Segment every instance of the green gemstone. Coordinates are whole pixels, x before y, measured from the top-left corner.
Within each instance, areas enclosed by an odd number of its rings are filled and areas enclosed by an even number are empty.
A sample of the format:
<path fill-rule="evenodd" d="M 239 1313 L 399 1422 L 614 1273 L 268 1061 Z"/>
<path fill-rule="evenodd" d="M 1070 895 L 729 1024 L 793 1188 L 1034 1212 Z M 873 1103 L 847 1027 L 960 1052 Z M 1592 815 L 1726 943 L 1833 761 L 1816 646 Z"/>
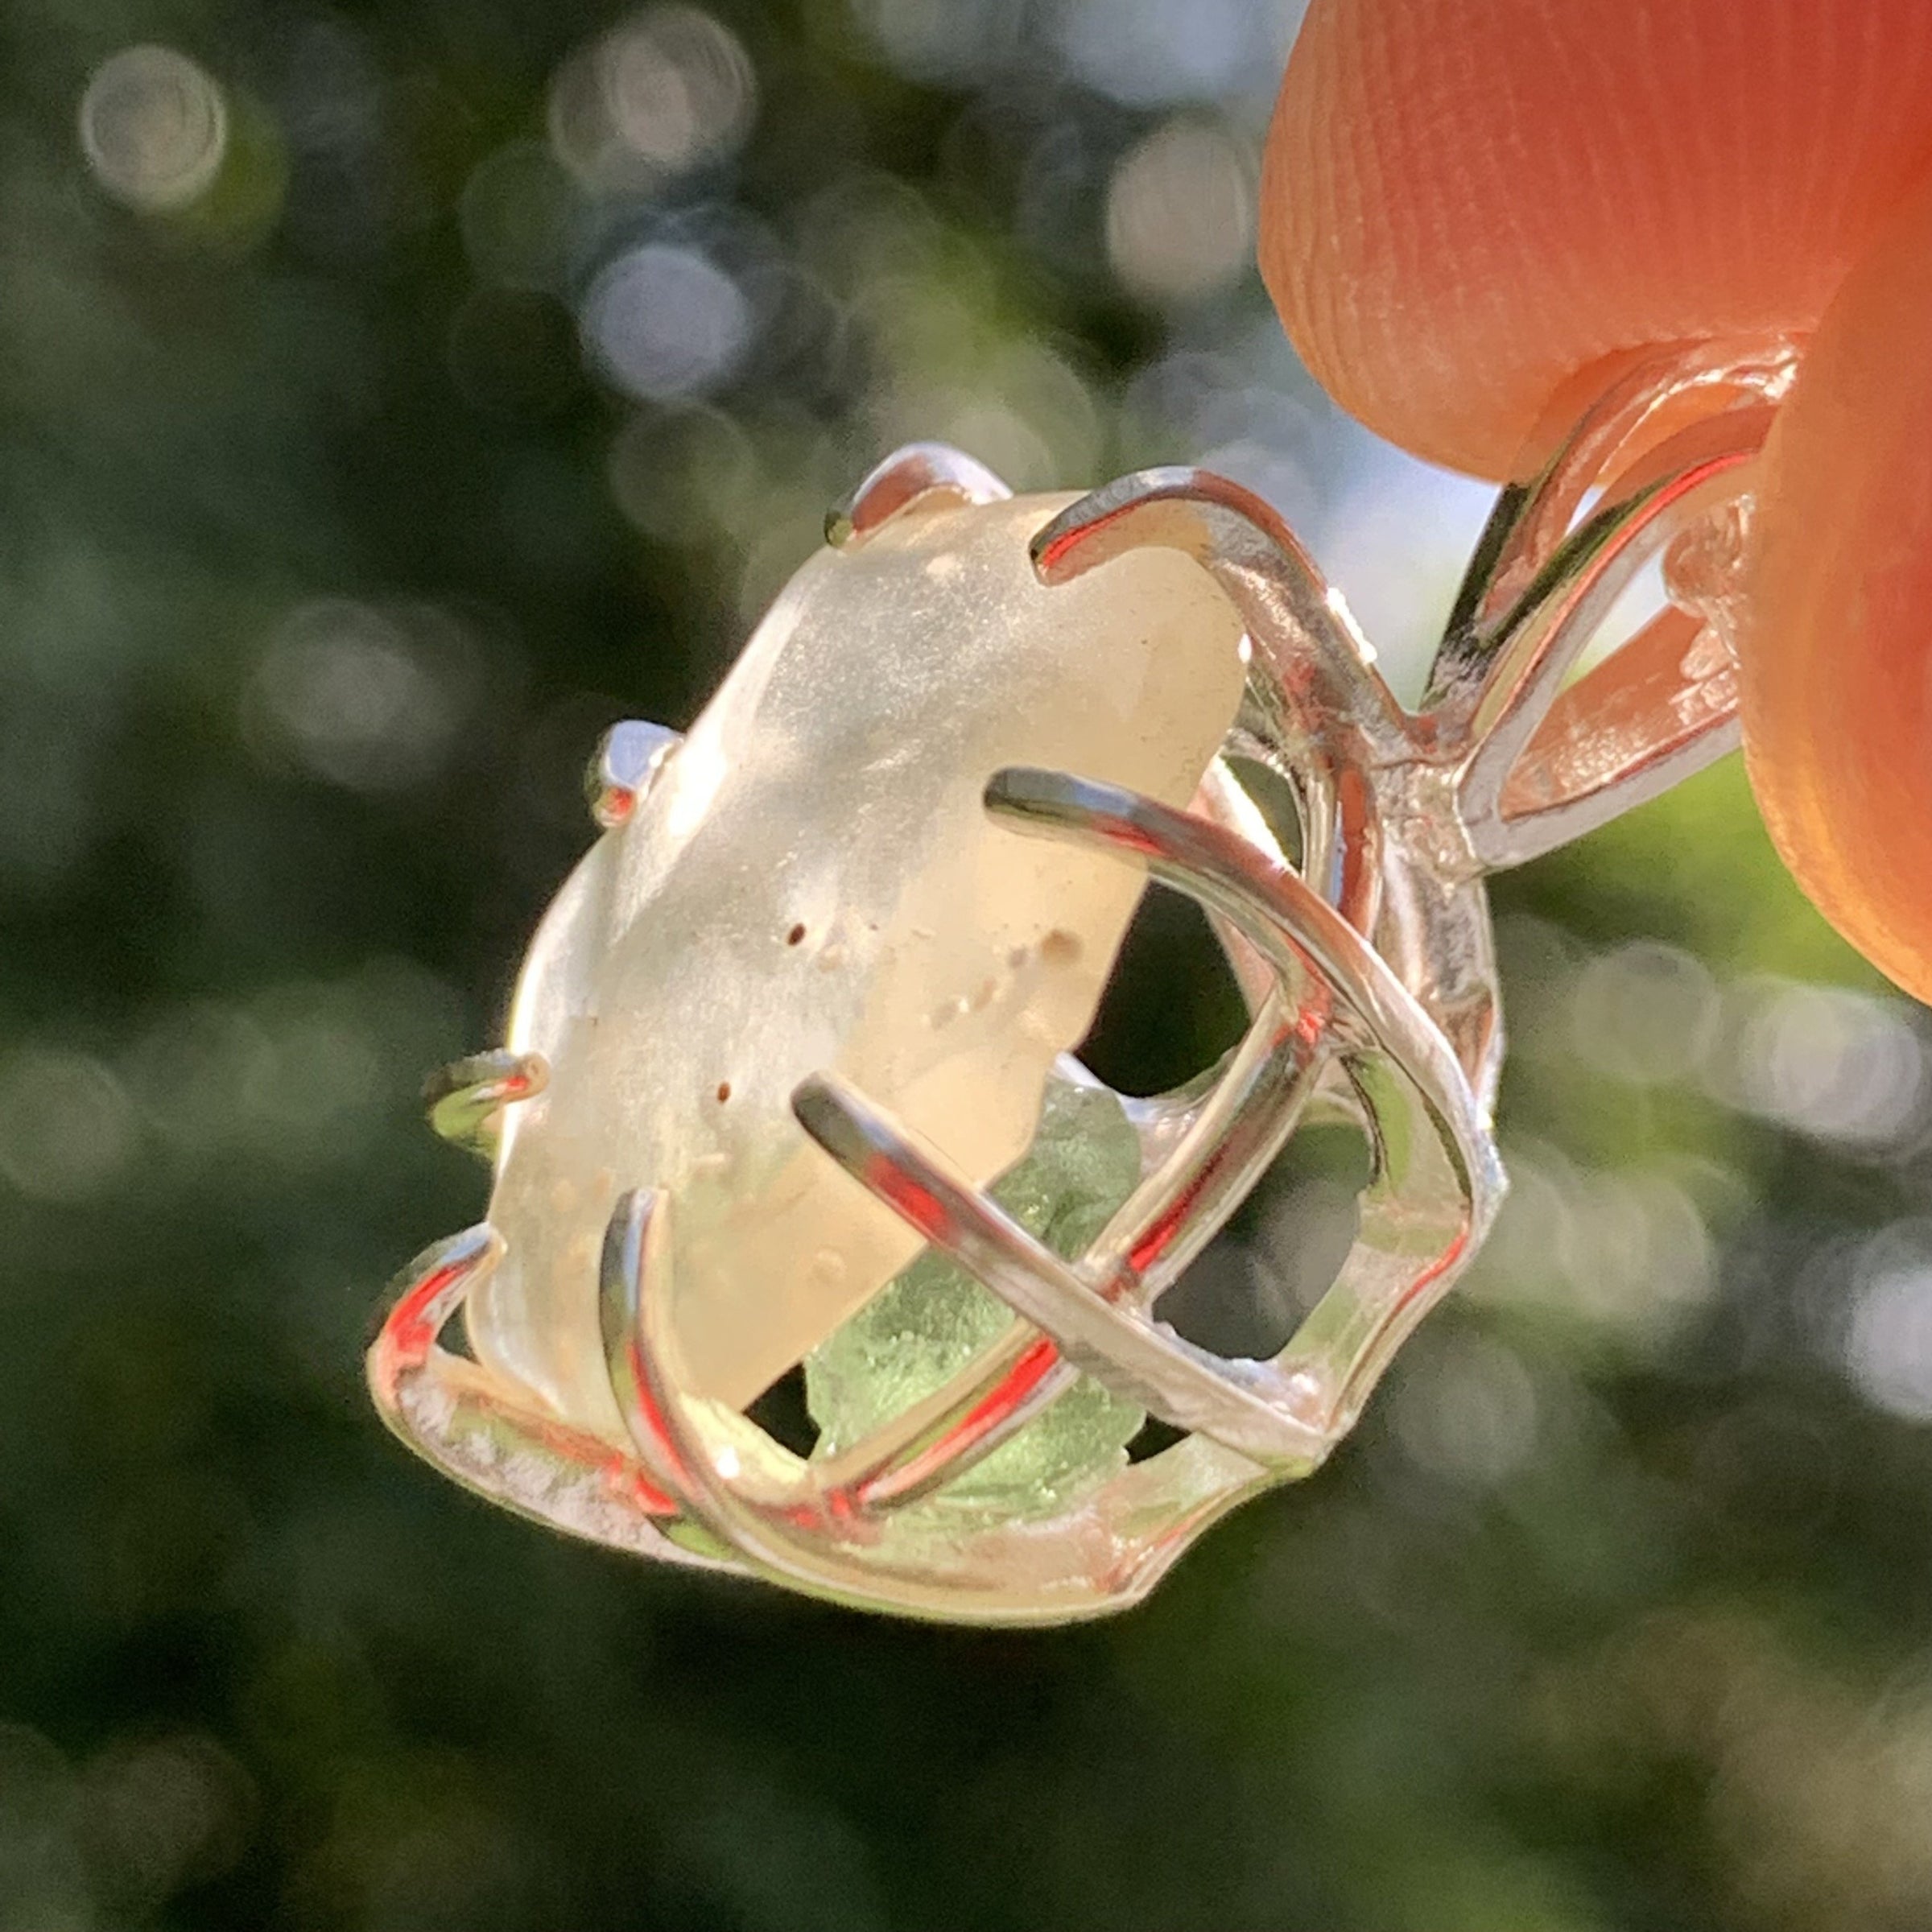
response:
<path fill-rule="evenodd" d="M 816 1455 L 839 1453 L 940 1386 L 1005 1331 L 1013 1318 L 1003 1302 L 948 1259 L 927 1249 L 806 1359 L 807 1408 L 821 1432 Z M 993 1198 L 1021 1224 L 1062 1257 L 1075 1257 L 1093 1240 L 1138 1183 L 1141 1167 L 1138 1139 L 1119 1101 L 1109 1091 L 1053 1077 L 1048 1083 L 1039 1125 L 1028 1153 L 989 1189 Z M 1121 1466 L 1145 1412 L 1084 1377 L 1032 1424 L 935 1495 L 934 1504 L 993 1515 L 1046 1512 Z"/>

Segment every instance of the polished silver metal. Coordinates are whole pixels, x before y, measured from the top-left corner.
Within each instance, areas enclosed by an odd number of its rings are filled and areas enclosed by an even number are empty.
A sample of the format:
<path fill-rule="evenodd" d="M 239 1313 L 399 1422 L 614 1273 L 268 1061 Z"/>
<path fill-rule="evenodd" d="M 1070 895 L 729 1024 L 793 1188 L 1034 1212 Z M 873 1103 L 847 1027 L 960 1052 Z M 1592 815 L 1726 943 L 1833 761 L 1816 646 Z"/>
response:
<path fill-rule="evenodd" d="M 593 821 L 602 829 L 612 829 L 625 822 L 681 739 L 680 733 L 649 720 L 622 720 L 611 726 L 604 735 L 585 774 L 585 792 Z"/>
<path fill-rule="evenodd" d="M 475 1363 L 443 1348 L 438 1338 L 479 1279 L 497 1265 L 502 1253 L 502 1239 L 485 1223 L 426 1249 L 392 1284 L 393 1307 L 366 1358 L 367 1381 L 379 1414 L 394 1431 L 452 1480 L 475 1493 L 572 1536 L 667 1562 L 732 1567 L 729 1553 L 691 1534 L 673 1501 L 639 1458 L 559 1422 L 534 1397 L 522 1400 Z"/>
<path fill-rule="evenodd" d="M 1736 748 L 1736 679 L 1726 614 L 1733 595 L 1722 583 L 1687 584 L 1666 569 L 1666 588 L 1683 592 L 1618 650 L 1571 683 L 1569 676 L 1621 590 L 1653 559 L 1729 530 L 1749 507 L 1752 466 L 1797 369 L 1790 344 L 1707 345 L 1633 369 L 1601 399 L 1535 477 L 1503 491 L 1459 595 L 1432 672 L 1426 710 L 1458 765 L 1456 811 L 1478 860 L 1490 870 L 1511 867 L 1587 832 Z M 1685 427 L 1657 436 L 1695 405 L 1699 411 Z"/>
<path fill-rule="evenodd" d="M 432 1073 L 423 1086 L 423 1097 L 430 1126 L 442 1138 L 488 1159 L 493 1158 L 503 1106 L 530 1098 L 543 1090 L 550 1071 L 542 1055 L 498 1049 L 464 1058 Z"/>
<path fill-rule="evenodd" d="M 935 441 L 906 444 L 881 462 L 862 481 L 848 500 L 828 513 L 824 530 L 828 543 L 838 548 L 864 539 L 885 522 L 935 494 L 972 503 L 991 502 L 1011 497 L 1010 487 L 983 464 L 953 447 Z"/>
<path fill-rule="evenodd" d="M 1794 366 L 1785 344 L 1702 345 L 1637 368 L 1503 491 L 1459 594 L 1418 711 L 1397 703 L 1341 600 L 1269 507 L 1227 480 L 1194 469 L 1150 470 L 1092 492 L 1049 521 L 1033 542 L 1036 573 L 1053 585 L 1150 544 L 1194 558 L 1239 612 L 1248 638 L 1247 688 L 1237 723 L 1187 811 L 1073 774 L 1016 769 L 989 774 L 985 808 L 1016 835 L 1074 841 L 1195 899 L 1208 915 L 1249 1007 L 1248 1032 L 1216 1069 L 1171 1094 L 1121 1102 L 1141 1144 L 1142 1180 L 1082 1255 L 1057 1256 L 852 1084 L 827 1071 L 797 1089 L 795 1117 L 828 1158 L 1007 1306 L 1009 1324 L 941 1387 L 837 1453 L 802 1457 L 691 1384 L 668 1311 L 671 1199 L 634 1175 L 609 1222 L 596 1307 L 621 1438 L 586 1435 L 436 1343 L 436 1332 L 501 1252 L 487 1226 L 429 1252 L 406 1277 L 369 1364 L 378 1406 L 397 1431 L 460 1483 L 558 1527 L 638 1553 L 737 1570 L 848 1604 L 956 1621 L 1043 1624 L 1097 1614 L 1138 1600 L 1207 1525 L 1247 1496 L 1313 1470 L 1348 1431 L 1393 1352 L 1480 1246 L 1506 1187 L 1490 1122 L 1504 1043 L 1484 877 L 1580 836 L 1703 766 L 1736 743 L 1736 576 L 1757 454 Z M 1303 1125 L 1345 1122 L 1364 1137 L 1371 1164 L 1355 1241 L 1333 1284 L 1272 1360 L 1226 1359 L 1185 1340 L 1160 1319 L 1161 1300 Z M 1002 1513 L 962 1506 L 957 1487 L 1086 1377 L 1183 1434 L 1160 1453 L 1100 1470 L 1078 1492 Z M 828 522 L 832 543 L 857 543 L 932 496 L 983 503 L 1008 493 L 998 479 L 960 452 L 922 444 L 888 458 Z M 431 1096 L 438 1131 L 484 1148 L 502 1108 L 541 1088 L 542 1063 L 497 1055 L 458 1063 Z M 657 726 L 618 726 L 592 767 L 598 823 L 618 824 L 676 741 Z M 1664 606 L 1620 649 L 1587 663 L 1612 605 L 1653 559 L 1663 563 Z M 1241 781 L 1245 762 L 1275 774 L 1295 804 L 1291 854 Z"/>

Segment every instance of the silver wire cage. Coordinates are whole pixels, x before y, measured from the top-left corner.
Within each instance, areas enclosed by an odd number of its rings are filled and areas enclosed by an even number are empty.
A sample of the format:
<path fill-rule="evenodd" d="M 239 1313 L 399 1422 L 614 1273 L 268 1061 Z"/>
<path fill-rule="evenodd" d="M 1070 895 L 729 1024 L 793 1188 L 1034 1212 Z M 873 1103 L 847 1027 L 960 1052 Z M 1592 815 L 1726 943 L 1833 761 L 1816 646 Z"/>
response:
<path fill-rule="evenodd" d="M 1396 702 L 1343 604 L 1271 509 L 1232 482 L 1192 468 L 1142 472 L 1085 496 L 1037 532 L 1032 564 L 1049 586 L 1147 545 L 1179 550 L 1212 576 L 1245 629 L 1246 690 L 1238 720 L 1187 811 L 1065 772 L 1008 768 L 990 776 L 985 808 L 1015 832 L 1113 854 L 1204 909 L 1248 1004 L 1246 1034 L 1210 1075 L 1168 1096 L 1121 1101 L 1141 1145 L 1142 1179 L 1084 1254 L 1061 1258 L 861 1091 L 825 1073 L 794 1094 L 797 1122 L 848 1176 L 1005 1304 L 1008 1327 L 943 1387 L 830 1457 L 802 1458 L 692 1389 L 663 1289 L 671 1198 L 634 1175 L 608 1224 L 597 1297 L 602 1350 L 627 1439 L 586 1432 L 439 1338 L 503 1248 L 487 1222 L 428 1249 L 403 1274 L 368 1359 L 369 1384 L 385 1420 L 412 1447 L 465 1487 L 557 1529 L 644 1556 L 745 1573 L 850 1604 L 941 1620 L 1024 1624 L 1091 1616 L 1137 1601 L 1205 1526 L 1243 1499 L 1313 1471 L 1351 1428 L 1398 1347 L 1464 1269 L 1493 1223 L 1506 1187 L 1491 1123 L 1504 1040 L 1484 878 L 1582 835 L 1709 763 L 1737 743 L 1732 585 L 1748 522 L 1752 464 L 1794 366 L 1787 344 L 1711 345 L 1662 357 L 1628 374 L 1524 479 L 1504 488 L 1458 596 L 1418 709 Z M 1187 1341 L 1160 1318 L 1160 1302 L 1302 1128 L 1343 1122 L 1362 1135 L 1371 1162 L 1356 1238 L 1332 1284 L 1272 1360 L 1229 1359 Z M 937 1518 L 926 1505 L 1058 1402 L 1085 1375 L 1181 1433 L 1161 1452 L 1113 1470 L 1045 1513 Z M 1008 493 L 981 465 L 939 446 L 917 445 L 881 464 L 828 526 L 832 542 L 854 545 L 933 492 L 980 502 Z M 547 1071 L 536 1055 L 495 1053 L 447 1069 L 432 1093 L 432 1124 L 485 1151 L 501 1111 L 540 1091 Z M 618 826 L 677 742 L 659 726 L 616 727 L 594 766 L 592 815 Z M 1647 624 L 1600 662 L 1585 657 L 1620 594 L 1661 559 L 1665 600 Z M 1299 836 L 1294 862 L 1238 774 L 1244 763 L 1272 773 L 1292 796 Z"/>

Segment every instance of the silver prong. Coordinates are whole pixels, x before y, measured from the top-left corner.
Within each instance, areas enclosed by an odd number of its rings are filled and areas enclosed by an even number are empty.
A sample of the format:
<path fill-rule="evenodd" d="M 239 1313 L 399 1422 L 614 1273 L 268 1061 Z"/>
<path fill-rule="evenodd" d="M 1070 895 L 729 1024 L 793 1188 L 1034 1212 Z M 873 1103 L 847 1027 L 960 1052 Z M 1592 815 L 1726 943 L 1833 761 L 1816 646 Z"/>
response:
<path fill-rule="evenodd" d="M 1045 584 L 1063 584 L 1133 549 L 1154 545 L 1178 548 L 1203 561 L 1210 543 L 1200 514 L 1203 505 L 1218 501 L 1247 518 L 1268 526 L 1270 538 L 1294 544 L 1284 525 L 1249 494 L 1217 474 L 1189 465 L 1172 465 L 1132 473 L 1090 492 L 1068 506 L 1036 531 L 1028 547 L 1036 574 Z"/>
<path fill-rule="evenodd" d="M 997 476 L 975 459 L 948 445 L 934 441 L 906 444 L 886 457 L 869 473 L 846 501 L 828 513 L 825 528 L 827 541 L 837 548 L 863 539 L 888 520 L 935 493 L 979 505 L 1009 498 L 1013 492 Z"/>
<path fill-rule="evenodd" d="M 635 1239 L 635 1212 L 621 1208 L 606 1254 L 635 1284 L 605 1304 L 619 1321 L 634 1307 L 637 1346 L 630 1356 L 656 1432 L 679 1471 L 679 1496 L 691 1521 L 726 1541 L 745 1567 L 835 1602 L 956 1621 L 1006 1625 L 1058 1623 L 1123 1607 L 1142 1596 L 1198 1531 L 1244 1496 L 1298 1469 L 1269 1468 L 1199 1438 L 1117 1474 L 1073 1509 L 1074 1534 L 1040 1536 L 1040 1525 L 987 1525 L 934 1542 L 927 1532 L 883 1509 L 873 1513 L 857 1498 L 828 1493 L 817 1472 L 781 1453 L 764 1458 L 743 1418 L 688 1388 L 667 1294 L 666 1262 L 653 1263 L 650 1239 Z"/>
<path fill-rule="evenodd" d="M 1455 804 L 1473 857 L 1487 870 L 1511 866 L 1575 838 L 1688 776 L 1736 745 L 1736 687 L 1728 651 L 1673 601 L 1601 663 L 1573 680 L 1571 673 L 1622 590 L 1645 564 L 1707 517 L 1745 505 L 1754 485 L 1752 466 L 1797 368 L 1795 347 L 1782 339 L 1700 343 L 1635 366 L 1608 390 L 1539 466 L 1505 488 L 1476 551 L 1430 672 L 1424 705 L 1438 748 L 1461 758 Z M 1693 420 L 1658 440 L 1659 415 L 1695 404 Z M 1545 423 L 1528 446 L 1539 452 L 1552 448 L 1554 424 Z"/>
<path fill-rule="evenodd" d="M 439 1069 L 424 1084 L 423 1096 L 430 1126 L 440 1137 L 488 1159 L 493 1156 L 497 1115 L 503 1106 L 528 1099 L 542 1091 L 548 1079 L 549 1066 L 542 1055 L 498 1049 L 467 1057 Z"/>
<path fill-rule="evenodd" d="M 1794 375 L 1798 353 L 1791 341 L 1773 338 L 1705 341 L 1663 353 L 1629 369 L 1572 425 L 1550 417 L 1532 431 L 1525 448 L 1539 453 L 1520 463 L 1488 519 L 1454 602 L 1429 681 L 1426 709 L 1464 700 L 1484 677 L 1498 627 L 1558 549 L 1592 486 L 1607 482 L 1618 457 L 1662 412 L 1700 390 L 1715 403 L 1756 397 L 1769 405 L 1782 400 Z"/>
<path fill-rule="evenodd" d="M 1469 1145 L 1488 1145 L 1482 1116 L 1448 1042 L 1368 940 L 1291 869 L 1271 862 L 1236 833 L 1124 788 L 1050 770 L 1013 766 L 996 773 L 984 793 L 987 810 L 1018 829 L 1047 836 L 1067 836 L 1144 863 L 1155 878 L 1189 894 L 1207 910 L 1226 917 L 1292 984 L 1306 978 L 1335 989 L 1353 1019 L 1386 1047 Z"/>
<path fill-rule="evenodd" d="M 1054 1341 L 1071 1363 L 1175 1426 L 1202 1433 L 1263 1467 L 1305 1473 L 1331 1446 L 1317 1424 L 1298 1414 L 1302 1393 L 1265 1364 L 1243 1364 L 1240 1373 L 1134 1313 L 1080 1275 L 930 1151 L 917 1145 L 848 1084 L 822 1073 L 803 1082 L 792 1097 L 794 1115 L 809 1135 L 861 1186 Z"/>
<path fill-rule="evenodd" d="M 598 1306 L 600 1328 L 613 1393 L 626 1429 L 643 1458 L 670 1484 L 677 1484 L 679 1472 L 677 1455 L 657 1420 L 642 1350 L 640 1312 L 646 1274 L 654 1257 L 653 1241 L 661 1234 L 660 1197 L 654 1190 L 641 1187 L 621 1195 L 607 1224 L 600 1262 Z"/>
<path fill-rule="evenodd" d="M 391 1307 L 366 1356 L 368 1378 L 377 1406 L 392 1426 L 402 1430 L 402 1396 L 406 1381 L 422 1371 L 435 1353 L 440 1333 L 460 1307 L 476 1282 L 497 1265 L 505 1249 L 502 1237 L 487 1220 L 435 1244 L 419 1254 L 391 1283 Z"/>
<path fill-rule="evenodd" d="M 465 1488 L 567 1534 L 666 1562 L 737 1569 L 724 1550 L 681 1518 L 678 1501 L 650 1469 L 614 1451 L 609 1441 L 564 1423 L 530 1392 L 478 1362 L 452 1354 L 439 1345 L 439 1333 L 502 1259 L 506 1244 L 487 1222 L 427 1249 L 395 1282 L 392 1307 L 365 1358 L 367 1381 L 376 1406 L 388 1426 L 407 1446 Z"/>
<path fill-rule="evenodd" d="M 1029 546 L 1036 574 L 1047 585 L 1067 582 L 1133 549 L 1165 547 L 1189 555 L 1213 575 L 1245 623 L 1252 640 L 1286 667 L 1292 658 L 1317 674 L 1320 706 L 1310 717 L 1326 727 L 1361 729 L 1390 750 L 1407 746 L 1408 723 L 1374 668 L 1373 649 L 1282 517 L 1264 500 L 1225 477 L 1191 466 L 1172 466 L 1135 473 L 1088 493 L 1036 531 Z"/>
<path fill-rule="evenodd" d="M 585 791 L 593 821 L 608 831 L 624 824 L 681 739 L 681 734 L 654 721 L 630 720 L 614 724 L 605 733 L 585 774 Z"/>
<path fill-rule="evenodd" d="M 1037 576 L 1047 585 L 1064 583 L 1133 549 L 1171 548 L 1191 559 L 1211 576 L 1241 619 L 1253 650 L 1249 675 L 1253 724 L 1276 769 L 1295 774 L 1302 816 L 1303 863 L 1308 877 L 1324 880 L 1347 915 L 1366 931 L 1374 927 L 1381 877 L 1373 859 L 1374 828 L 1361 820 L 1377 793 L 1368 773 L 1403 766 L 1418 753 L 1412 724 L 1375 667 L 1373 651 L 1340 599 L 1274 509 L 1256 494 L 1216 473 L 1188 466 L 1148 469 L 1109 484 L 1071 504 L 1037 532 L 1030 546 Z"/>
<path fill-rule="evenodd" d="M 1402 1319 L 1411 1319 L 1441 1293 L 1496 1216 L 1506 1184 L 1486 1116 L 1451 1046 L 1368 942 L 1294 873 L 1265 859 L 1239 836 L 1136 793 L 1051 771 L 1002 771 L 987 788 L 987 807 L 1017 827 L 1133 855 L 1157 877 L 1231 923 L 1283 975 L 1283 986 L 1328 987 L 1335 1006 L 1323 1015 L 1323 1029 L 1351 1067 L 1364 1055 L 1381 1065 L 1409 1099 L 1400 1137 L 1410 1146 L 1396 1166 L 1406 1168 L 1432 1143 L 1440 1150 L 1439 1220 L 1446 1237 L 1437 1261 L 1421 1270 L 1429 1293 L 1412 1294 Z M 1358 1356 L 1372 1381 L 1389 1331 L 1364 1327 Z M 1352 1403 L 1367 1385 L 1352 1373 L 1336 1399 Z M 1092 1260 L 1104 1268 L 1111 1252 L 1103 1241 Z M 1392 1143 L 1377 1157 L 1396 1159 Z M 1241 1137 L 1228 1130 L 1228 1150 Z M 1267 1125 L 1266 1112 L 1249 1126 Z M 1401 1195 L 1401 1174 L 1390 1179 Z"/>
<path fill-rule="evenodd" d="M 1271 861 L 1247 836 L 1191 813 L 1162 815 L 1138 810 L 1134 795 L 1088 787 L 1067 775 L 1010 769 L 997 774 L 986 795 L 989 807 L 1037 831 L 1064 834 L 1148 861 L 1157 877 L 1197 897 L 1265 974 L 1247 1032 L 1158 1162 L 1110 1220 L 1081 1263 L 1082 1271 L 1106 1280 L 1128 1271 L 1137 1304 L 1150 1307 L 1214 1236 L 1286 1146 L 1336 1048 L 1360 1026 L 1352 1005 L 1336 1012 L 1327 980 L 1306 947 L 1257 945 L 1239 919 L 1214 910 L 1199 890 L 1199 874 L 1220 848 L 1252 853 L 1269 877 L 1294 878 L 1277 857 Z M 1208 843 L 1193 849 L 1173 835 L 1180 832 L 1205 834 Z M 1327 920 L 1346 934 L 1352 931 L 1331 910 Z M 1297 878 L 1291 890 L 1314 897 Z"/>
<path fill-rule="evenodd" d="M 1666 609 L 1639 636 L 1623 644 L 1604 663 L 1559 692 L 1512 764 L 1501 759 L 1473 777 L 1463 797 L 1471 848 L 1488 871 L 1506 870 L 1579 838 L 1670 789 L 1741 746 L 1735 670 L 1692 613 Z M 1708 675 L 1697 674 L 1699 658 L 1713 661 Z"/>
<path fill-rule="evenodd" d="M 903 1507 L 959 1479 L 1027 1426 L 1071 1386 L 1079 1375 L 1046 1338 L 1016 1319 L 1006 1331 L 931 1395 L 910 1406 L 839 1454 L 813 1463 L 814 1476 L 826 1496 L 843 1495 L 854 1510 L 877 1513 Z"/>
<path fill-rule="evenodd" d="M 653 1189 L 634 1189 L 619 1196 L 606 1227 L 599 1269 L 599 1325 L 607 1356 L 613 1360 L 634 1344 L 646 1237 L 650 1230 L 656 1196 Z"/>

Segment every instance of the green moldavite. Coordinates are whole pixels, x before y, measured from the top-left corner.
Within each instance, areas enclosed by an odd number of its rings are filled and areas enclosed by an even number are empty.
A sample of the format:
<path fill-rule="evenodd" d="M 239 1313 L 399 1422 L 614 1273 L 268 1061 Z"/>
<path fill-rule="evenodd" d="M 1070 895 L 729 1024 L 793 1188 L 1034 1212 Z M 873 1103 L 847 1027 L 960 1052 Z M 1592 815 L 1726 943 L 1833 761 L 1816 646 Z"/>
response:
<path fill-rule="evenodd" d="M 839 1453 L 939 1387 L 1005 1330 L 1013 1318 L 1004 1303 L 952 1262 L 928 1249 L 805 1360 L 807 1408 L 821 1431 L 817 1455 Z M 1057 1253 L 1071 1259 L 1092 1242 L 1140 1180 L 1141 1159 L 1137 1137 L 1118 1100 L 1109 1091 L 1054 1077 L 1048 1082 L 1038 1129 L 1029 1151 L 989 1191 L 1005 1211 Z M 935 1504 L 1001 1514 L 1046 1512 L 1121 1466 L 1145 1412 L 1084 1377 L 1013 1439 L 937 1493 Z"/>

